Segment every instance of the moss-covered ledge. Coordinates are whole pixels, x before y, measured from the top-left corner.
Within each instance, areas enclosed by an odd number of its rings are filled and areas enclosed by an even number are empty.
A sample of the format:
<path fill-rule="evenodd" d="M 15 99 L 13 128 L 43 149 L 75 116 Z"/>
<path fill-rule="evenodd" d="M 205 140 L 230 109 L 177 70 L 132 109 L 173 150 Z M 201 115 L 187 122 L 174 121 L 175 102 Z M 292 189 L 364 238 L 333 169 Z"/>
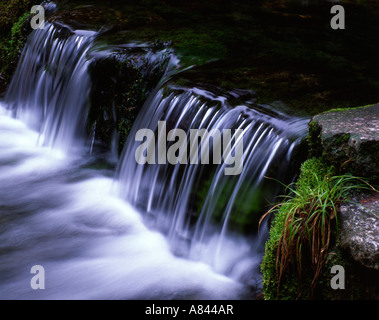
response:
<path fill-rule="evenodd" d="M 379 294 L 379 270 L 377 260 L 377 249 L 379 245 L 379 201 L 378 192 L 371 186 L 377 187 L 378 180 L 379 120 L 379 104 L 352 109 L 339 109 L 317 115 L 309 122 L 309 134 L 307 138 L 310 154 L 308 159 L 302 164 L 299 177 L 292 191 L 292 196 L 288 198 L 277 207 L 271 224 L 269 241 L 267 241 L 262 266 L 264 298 L 269 299 L 363 299 L 377 299 Z M 290 224 L 294 227 L 293 220 L 288 220 L 289 212 L 300 202 L 309 204 L 304 206 L 305 215 L 303 225 L 314 213 L 315 206 L 310 199 L 322 196 L 325 202 L 320 201 L 324 206 L 335 191 L 332 181 L 339 181 L 340 177 L 345 177 L 349 191 L 334 199 L 331 206 L 335 212 L 328 215 L 333 218 L 331 222 L 330 238 L 323 257 L 324 261 L 320 273 L 315 281 L 315 265 L 312 261 L 313 251 L 305 248 L 311 242 L 305 233 L 299 236 L 307 240 L 303 243 L 295 247 L 302 252 L 299 261 L 299 254 L 289 251 L 288 256 L 283 256 L 283 234 Z M 334 290 L 331 286 L 331 268 L 335 265 L 343 266 L 345 271 L 345 289 Z M 365 180 L 352 178 L 352 174 L 359 177 L 364 177 Z M 289 261 L 283 269 L 283 258 Z M 372 185 L 364 184 L 364 180 Z M 311 183 L 316 179 L 318 183 Z"/>
<path fill-rule="evenodd" d="M 314 116 L 311 120 L 309 127 L 309 141 L 312 155 L 317 156 L 321 156 L 331 164 L 335 165 L 343 172 L 349 172 L 355 175 L 368 177 L 372 180 L 377 180 L 379 175 L 379 104 L 367 106 L 350 109 L 337 109 Z"/>

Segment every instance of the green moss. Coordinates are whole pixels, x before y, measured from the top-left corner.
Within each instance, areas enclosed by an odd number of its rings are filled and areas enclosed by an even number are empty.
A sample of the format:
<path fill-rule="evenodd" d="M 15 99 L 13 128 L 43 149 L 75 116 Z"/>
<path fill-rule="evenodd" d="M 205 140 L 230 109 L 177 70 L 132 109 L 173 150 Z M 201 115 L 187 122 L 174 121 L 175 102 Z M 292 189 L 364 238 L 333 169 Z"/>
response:
<path fill-rule="evenodd" d="M 11 30 L 11 34 L 9 42 L 8 40 L 8 45 L 6 48 L 6 57 L 9 61 L 10 60 L 14 59 L 14 56 L 19 56 L 21 50 L 23 46 L 25 41 L 25 37 L 22 29 L 25 24 L 27 21 L 31 13 L 25 12 L 19 19 L 12 27 Z"/>
<path fill-rule="evenodd" d="M 225 35 L 225 31 L 220 30 L 196 31 L 189 29 L 183 29 L 173 33 L 169 33 L 163 36 L 168 40 L 172 40 L 174 48 L 177 52 L 184 66 L 188 66 L 195 65 L 200 66 L 206 64 L 207 62 L 226 58 L 227 50 L 224 41 Z"/>
<path fill-rule="evenodd" d="M 319 158 L 314 157 L 304 162 L 301 166 L 301 172 L 299 178 L 296 183 L 297 187 L 301 187 L 314 188 L 318 186 L 319 180 L 320 177 L 324 177 L 329 171 L 333 170 L 333 168 L 328 168 L 324 162 Z"/>
<path fill-rule="evenodd" d="M 354 109 L 354 110 L 357 109 L 361 109 L 373 106 L 375 104 L 368 104 L 370 105 L 360 106 L 353 107 L 341 108 L 335 108 L 319 113 L 321 114 L 333 112 L 342 112 Z"/>
<path fill-rule="evenodd" d="M 7 35 L 11 29 L 14 23 L 18 21 L 20 17 L 26 12 L 30 11 L 32 4 L 32 0 L 3 0 L 0 4 L 0 35 Z"/>
<path fill-rule="evenodd" d="M 27 36 L 31 30 L 27 22 L 30 16 L 31 1 L 27 0 L 9 0 L 1 3 L 0 6 L 0 76 L 1 79 L 0 84 L 0 92 L 4 90 L 12 75 L 16 67 L 17 62 L 20 56 L 22 48 L 26 41 Z"/>
<path fill-rule="evenodd" d="M 261 265 L 263 284 L 263 288 L 264 298 L 267 300 L 274 300 L 278 298 L 277 295 L 278 281 L 277 277 L 276 256 L 277 245 L 281 236 L 284 224 L 285 213 L 287 209 L 289 209 L 287 204 L 283 204 L 281 212 L 276 214 L 272 222 L 269 235 L 269 238 L 265 245 L 265 252 L 263 260 Z M 296 289 L 296 284 L 298 281 L 293 282 L 292 290 L 289 290 L 287 297 L 290 298 L 294 296 L 292 291 Z M 287 298 L 284 295 L 283 298 Z"/>
<path fill-rule="evenodd" d="M 321 132 L 321 128 L 316 122 L 312 121 L 310 121 L 308 125 L 308 134 L 306 138 L 306 142 L 308 146 L 309 158 L 316 157 L 320 157 L 322 154 L 322 143 Z"/>

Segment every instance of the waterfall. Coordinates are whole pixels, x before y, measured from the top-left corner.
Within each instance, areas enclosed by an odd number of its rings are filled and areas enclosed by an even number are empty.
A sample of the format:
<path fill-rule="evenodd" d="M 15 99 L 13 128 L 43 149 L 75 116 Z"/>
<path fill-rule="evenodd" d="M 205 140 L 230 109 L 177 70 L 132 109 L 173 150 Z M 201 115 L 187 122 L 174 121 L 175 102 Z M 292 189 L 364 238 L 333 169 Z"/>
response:
<path fill-rule="evenodd" d="M 96 32 L 86 31 L 74 31 L 63 25 L 46 23 L 44 29 L 37 29 L 29 37 L 22 53 L 20 60 L 5 98 L 5 102 L 12 111 L 14 116 L 22 120 L 40 133 L 39 144 L 59 149 L 66 152 L 86 137 L 86 120 L 89 104 L 88 97 L 91 84 L 87 69 L 90 62 L 87 58 L 87 54 L 95 37 Z"/>
<path fill-rule="evenodd" d="M 46 25 L 46 29 L 33 31 L 25 46 L 19 64 L 5 98 L 0 105 L 0 299 L 234 299 L 245 297 L 247 292 L 245 285 L 212 270 L 209 265 L 180 258 L 172 254 L 163 235 L 146 227 L 141 218 L 141 213 L 113 192 L 113 170 L 92 168 L 92 160 L 97 154 L 89 155 L 90 149 L 85 142 L 89 91 L 91 83 L 87 70 L 92 58 L 88 58 L 96 34 L 92 32 L 73 30 L 55 23 Z M 31 287 L 34 275 L 30 272 L 36 266 L 43 267 L 46 277 L 44 290 Z"/>
<path fill-rule="evenodd" d="M 231 269 L 238 268 L 238 263 L 261 248 L 264 241 L 254 240 L 241 248 L 231 247 L 227 236 L 237 230 L 243 230 L 245 225 L 255 232 L 264 204 L 272 203 L 277 195 L 279 183 L 273 184 L 266 176 L 287 182 L 292 178 L 290 170 L 291 156 L 307 129 L 307 120 L 288 116 L 264 107 L 254 108 L 244 105 L 231 106 L 226 98 L 198 88 L 187 89 L 163 87 L 155 93 L 145 105 L 134 125 L 127 142 L 121 160 L 118 174 L 121 196 L 144 213 L 148 223 L 167 234 L 173 251 L 180 255 L 192 258 L 205 260 L 220 272 L 232 273 Z M 243 139 L 243 167 L 239 175 L 225 175 L 226 164 L 190 164 L 191 150 L 198 147 L 198 141 L 188 138 L 185 147 L 188 158 L 185 164 L 158 163 L 159 149 L 166 141 L 159 141 L 159 122 L 167 124 L 167 131 L 180 128 L 186 132 L 188 137 L 191 130 L 206 130 L 207 133 L 217 128 L 221 133 L 223 129 L 243 130 L 243 137 L 232 136 L 232 141 Z M 141 142 L 135 141 L 137 131 L 143 128 L 149 129 L 156 134 L 154 146 L 155 150 L 156 164 L 138 164 L 135 158 L 135 153 Z M 236 152 L 235 148 L 230 147 L 228 156 Z M 167 150 L 174 142 L 167 142 Z M 197 160 L 201 162 L 201 150 Z"/>
<path fill-rule="evenodd" d="M 280 185 L 267 177 L 289 182 L 294 177 L 291 165 L 293 153 L 306 131 L 307 119 L 292 117 L 251 101 L 231 103 L 230 96 L 214 93 L 198 87 L 182 88 L 170 86 L 167 81 L 176 70 L 178 60 L 170 54 L 162 74 L 162 80 L 146 101 L 132 127 L 116 170 L 92 168 L 91 158 L 98 156 L 93 147 L 95 133 L 90 134 L 91 148 L 87 144 L 87 118 L 90 105 L 89 98 L 92 87 L 88 69 L 96 54 L 91 53 L 97 32 L 74 30 L 56 23 L 45 23 L 45 29 L 33 30 L 25 46 L 18 66 L 0 109 L 0 244 L 0 298 L 13 299 L 226 299 L 251 298 L 252 288 L 259 287 L 259 267 L 267 229 L 257 234 L 257 223 L 262 212 L 278 195 Z M 145 129 L 159 136 L 162 122 L 167 130 L 182 130 L 185 135 L 186 164 L 162 162 L 160 145 L 165 145 L 163 154 L 178 142 L 158 137 L 153 150 L 158 164 L 138 164 L 136 151 L 142 142 L 135 139 L 138 130 Z M 217 153 L 209 153 L 209 164 L 201 164 L 206 148 L 202 145 L 198 148 L 198 139 L 191 139 L 191 132 L 219 130 L 221 141 L 209 139 L 210 150 L 222 144 L 223 157 L 217 161 Z M 35 265 L 42 265 L 46 271 L 46 290 L 31 291 L 29 269 Z M 236 174 L 226 175 L 232 164 L 227 160 L 236 159 L 240 142 L 243 150 Z M 152 54 L 146 49 L 146 60 L 150 61 L 145 73 L 148 78 L 150 67 L 160 63 L 161 55 Z M 102 57 L 115 52 L 106 49 L 97 54 Z M 62 158 L 50 150 L 61 150 Z M 192 156 L 192 150 L 199 150 L 197 156 Z"/>

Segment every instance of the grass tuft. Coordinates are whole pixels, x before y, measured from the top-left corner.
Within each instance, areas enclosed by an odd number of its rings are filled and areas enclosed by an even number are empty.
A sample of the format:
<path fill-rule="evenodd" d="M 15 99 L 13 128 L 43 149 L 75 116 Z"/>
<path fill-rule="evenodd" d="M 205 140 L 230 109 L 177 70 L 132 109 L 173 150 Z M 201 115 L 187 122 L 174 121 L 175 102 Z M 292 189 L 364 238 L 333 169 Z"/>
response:
<path fill-rule="evenodd" d="M 302 276 L 304 265 L 311 266 L 313 278 L 310 285 L 310 297 L 313 298 L 315 289 L 324 264 L 326 259 L 331 241 L 332 230 L 338 231 L 338 208 L 342 200 L 346 201 L 353 190 L 362 189 L 374 189 L 360 178 L 349 175 L 334 175 L 334 168 L 326 166 L 320 158 L 312 158 L 302 164 L 300 177 L 295 184 L 286 187 L 289 195 L 283 196 L 284 201 L 276 205 L 262 217 L 261 221 L 269 212 L 273 212 L 280 217 L 281 233 L 276 235 L 274 247 L 270 242 L 265 248 L 271 247 L 271 251 L 275 253 L 275 266 L 278 299 L 281 288 L 281 282 L 285 273 L 289 271 L 290 267 L 297 269 L 300 284 Z"/>

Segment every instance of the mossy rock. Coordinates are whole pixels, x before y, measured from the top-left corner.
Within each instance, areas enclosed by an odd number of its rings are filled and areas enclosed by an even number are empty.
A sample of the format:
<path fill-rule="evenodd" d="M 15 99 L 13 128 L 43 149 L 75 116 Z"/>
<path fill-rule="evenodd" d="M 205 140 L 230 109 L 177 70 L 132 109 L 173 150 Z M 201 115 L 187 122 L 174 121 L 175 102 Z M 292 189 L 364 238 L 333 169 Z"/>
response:
<path fill-rule="evenodd" d="M 152 90 L 156 87 L 166 71 L 171 52 L 168 50 L 157 50 L 157 45 L 151 47 L 123 48 L 114 48 L 114 51 L 94 59 L 89 69 L 90 75 L 93 83 L 90 95 L 90 109 L 88 117 L 88 131 L 94 130 L 96 138 L 109 147 L 111 146 L 113 136 L 116 132 L 118 135 L 118 151 L 121 152 L 126 139 L 139 111 Z"/>
<path fill-rule="evenodd" d="M 312 155 L 321 155 L 328 161 L 343 172 L 349 172 L 357 176 L 363 176 L 371 178 L 378 177 L 379 173 L 379 104 L 351 109 L 339 109 L 317 115 L 312 118 L 309 127 L 309 135 L 308 140 L 311 150 Z"/>

